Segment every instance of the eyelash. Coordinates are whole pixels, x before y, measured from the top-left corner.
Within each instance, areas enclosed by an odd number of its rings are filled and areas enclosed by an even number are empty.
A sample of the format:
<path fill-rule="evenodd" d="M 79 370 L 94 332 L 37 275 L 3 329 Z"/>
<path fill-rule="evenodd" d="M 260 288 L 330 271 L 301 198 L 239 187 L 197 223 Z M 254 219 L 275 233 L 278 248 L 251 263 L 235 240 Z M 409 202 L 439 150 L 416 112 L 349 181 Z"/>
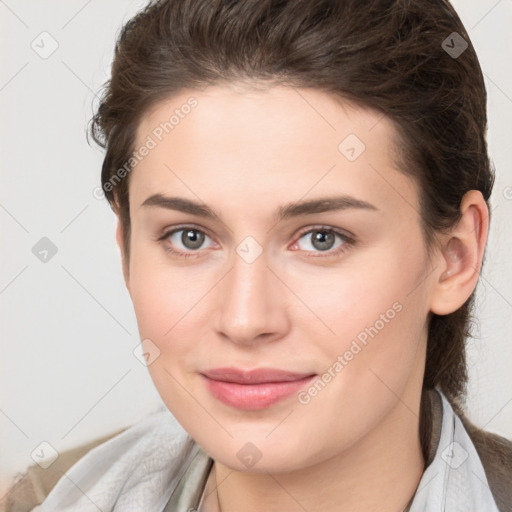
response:
<path fill-rule="evenodd" d="M 320 225 L 305 229 L 298 234 L 297 241 L 301 239 L 306 234 L 314 232 L 324 232 L 331 233 L 340 237 L 344 243 L 341 246 L 334 250 L 322 251 L 316 251 L 319 255 L 315 256 L 308 256 L 306 257 L 321 258 L 328 258 L 338 256 L 350 249 L 355 244 L 355 240 L 346 234 L 327 226 Z M 178 228 L 174 228 L 165 232 L 165 233 L 156 240 L 162 243 L 166 252 L 182 258 L 197 257 L 200 250 L 190 251 L 185 252 L 176 250 L 166 243 L 164 243 L 170 236 L 177 232 L 188 230 L 191 230 L 199 232 L 209 236 L 206 232 L 192 225 L 186 225 Z M 326 256 L 320 255 L 325 252 Z M 308 253 L 313 251 L 304 251 Z"/>

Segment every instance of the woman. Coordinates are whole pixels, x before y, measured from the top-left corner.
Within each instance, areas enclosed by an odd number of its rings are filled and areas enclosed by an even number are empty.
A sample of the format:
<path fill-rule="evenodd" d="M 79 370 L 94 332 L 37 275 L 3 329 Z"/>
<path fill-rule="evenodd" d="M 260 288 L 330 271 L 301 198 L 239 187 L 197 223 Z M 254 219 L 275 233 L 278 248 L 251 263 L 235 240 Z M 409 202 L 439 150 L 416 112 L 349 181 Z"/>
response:
<path fill-rule="evenodd" d="M 61 478 L 37 511 L 116 510 L 232 512 L 289 511 L 512 510 L 512 442 L 477 429 L 462 414 L 466 380 L 465 341 L 488 233 L 493 174 L 486 148 L 486 91 L 478 60 L 465 29 L 448 1 L 358 0 L 293 1 L 163 0 L 152 3 L 126 24 L 118 40 L 111 78 L 91 127 L 93 139 L 107 149 L 102 170 L 102 187 L 118 219 L 117 233 L 126 285 L 132 299 L 148 370 L 167 408 L 91 450 Z"/>

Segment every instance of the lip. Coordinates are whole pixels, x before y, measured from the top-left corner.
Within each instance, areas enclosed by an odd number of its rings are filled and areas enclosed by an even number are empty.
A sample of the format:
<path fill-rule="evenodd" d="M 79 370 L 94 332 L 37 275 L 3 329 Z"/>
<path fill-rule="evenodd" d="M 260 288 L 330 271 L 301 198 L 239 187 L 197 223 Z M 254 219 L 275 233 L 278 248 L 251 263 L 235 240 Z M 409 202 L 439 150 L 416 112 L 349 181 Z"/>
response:
<path fill-rule="evenodd" d="M 212 380 L 243 384 L 255 384 L 281 382 L 297 381 L 313 375 L 313 373 L 300 373 L 271 368 L 260 368 L 249 370 L 245 370 L 231 367 L 229 368 L 219 368 L 207 370 L 201 373 Z"/>
<path fill-rule="evenodd" d="M 263 409 L 286 398 L 303 387 L 307 386 L 316 375 L 311 373 L 299 373 L 270 368 L 262 368 L 251 370 L 242 370 L 235 368 L 219 368 L 205 371 L 200 374 L 211 394 L 226 405 L 245 410 L 258 410 Z"/>

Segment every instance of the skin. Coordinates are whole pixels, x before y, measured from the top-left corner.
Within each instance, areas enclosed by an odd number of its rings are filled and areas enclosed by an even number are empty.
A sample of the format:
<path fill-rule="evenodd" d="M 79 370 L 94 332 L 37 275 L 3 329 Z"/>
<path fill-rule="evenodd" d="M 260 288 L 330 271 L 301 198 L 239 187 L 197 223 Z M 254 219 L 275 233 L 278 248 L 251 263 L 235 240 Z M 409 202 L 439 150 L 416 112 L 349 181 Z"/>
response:
<path fill-rule="evenodd" d="M 397 170 L 391 149 L 395 135 L 393 124 L 379 113 L 360 108 L 317 90 L 277 86 L 257 91 L 245 84 L 209 86 L 205 91 L 187 90 L 161 103 L 145 115 L 138 128 L 136 147 L 193 94 L 199 104 L 131 171 L 129 193 L 131 222 L 130 259 L 122 254 L 125 279 L 135 310 L 141 339 L 150 339 L 161 352 L 147 368 L 164 402 L 188 433 L 216 461 L 208 479 L 205 512 L 305 511 L 402 510 L 416 491 L 424 466 L 418 433 L 420 395 L 424 370 L 429 311 L 446 315 L 464 304 L 476 285 L 488 231 L 488 210 L 480 192 L 468 191 L 461 204 L 461 221 L 448 233 L 439 237 L 439 248 L 428 258 L 420 222 L 417 184 Z M 300 403 L 296 394 L 260 411 L 240 410 L 221 403 L 206 388 L 198 372 L 224 366 L 243 368 L 270 367 L 322 375 L 367 327 L 371 326 L 397 302 L 401 308 L 308 404 Z M 284 203 L 343 194 L 371 203 L 377 210 L 355 208 L 304 215 L 275 222 L 272 214 Z M 219 214 L 213 220 L 156 206 L 140 206 L 148 197 L 156 193 L 205 203 Z M 181 232 L 158 241 L 167 231 L 192 225 L 207 235 L 198 250 L 182 245 Z M 337 237 L 332 247 L 323 251 L 313 244 L 312 230 L 323 227 L 351 235 L 353 243 Z M 367 146 L 355 161 L 349 161 L 337 147 L 352 132 Z M 248 235 L 255 239 L 263 252 L 250 264 L 235 250 Z M 248 441 L 261 452 L 261 460 L 247 468 L 236 455 Z M 193 257 L 175 256 L 164 249 L 170 246 Z M 123 231 L 118 223 L 117 240 L 122 251 Z"/>

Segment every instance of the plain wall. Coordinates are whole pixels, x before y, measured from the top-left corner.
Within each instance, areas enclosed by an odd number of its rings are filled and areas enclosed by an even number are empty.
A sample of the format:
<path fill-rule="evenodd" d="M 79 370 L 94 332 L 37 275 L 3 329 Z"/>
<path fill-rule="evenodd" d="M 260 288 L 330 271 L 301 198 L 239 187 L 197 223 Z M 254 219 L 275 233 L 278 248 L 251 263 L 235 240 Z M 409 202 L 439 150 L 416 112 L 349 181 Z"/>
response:
<path fill-rule="evenodd" d="M 132 353 L 140 340 L 131 302 L 125 288 L 115 238 L 115 217 L 104 199 L 96 199 L 94 191 L 99 185 L 102 151 L 87 144 L 85 133 L 92 111 L 92 100 L 108 76 L 117 31 L 145 2 L 141 0 L 68 1 L 14 0 L 0 3 L 0 33 L 3 39 L 0 90 L 1 169 L 0 218 L 2 227 L 0 293 L 2 313 L 0 375 L 0 479 L 6 481 L 33 463 L 30 453 L 44 441 L 61 451 L 134 423 L 162 404 L 146 369 Z M 512 348 L 510 332 L 512 327 L 512 182 L 511 161 L 512 79 L 511 50 L 512 2 L 508 0 L 456 0 L 455 5 L 476 48 L 485 75 L 489 98 L 489 150 L 498 174 L 492 198 L 492 220 L 485 265 L 478 288 L 478 335 L 469 342 L 470 380 L 468 403 L 471 419 L 484 428 L 512 438 Z M 32 251 L 50 250 L 44 263 Z M 45 59 L 36 52 L 49 52 L 57 42 L 58 48 Z M 51 246 L 42 237 L 48 238 L 58 251 L 52 257 Z"/>

